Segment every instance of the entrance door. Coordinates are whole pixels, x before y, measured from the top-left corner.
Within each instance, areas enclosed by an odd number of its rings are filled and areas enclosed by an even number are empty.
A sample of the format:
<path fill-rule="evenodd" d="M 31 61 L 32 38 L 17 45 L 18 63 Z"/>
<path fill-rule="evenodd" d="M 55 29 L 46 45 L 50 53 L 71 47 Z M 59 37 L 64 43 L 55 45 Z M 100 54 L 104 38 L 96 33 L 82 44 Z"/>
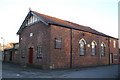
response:
<path fill-rule="evenodd" d="M 113 56 L 111 52 L 110 54 L 110 64 L 114 63 L 113 62 Z"/>
<path fill-rule="evenodd" d="M 10 51 L 10 61 L 12 61 L 12 51 Z"/>
<path fill-rule="evenodd" d="M 29 48 L 29 64 L 32 64 L 33 62 L 33 48 Z"/>

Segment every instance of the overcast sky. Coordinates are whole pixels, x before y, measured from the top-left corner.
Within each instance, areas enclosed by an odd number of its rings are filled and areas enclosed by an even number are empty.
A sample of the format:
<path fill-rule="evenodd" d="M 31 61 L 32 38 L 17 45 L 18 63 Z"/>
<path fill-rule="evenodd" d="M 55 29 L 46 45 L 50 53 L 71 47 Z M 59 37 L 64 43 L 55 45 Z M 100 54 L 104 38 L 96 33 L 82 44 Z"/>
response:
<path fill-rule="evenodd" d="M 104 33 L 111 36 L 118 38 L 118 1 L 120 0 L 0 0 L 0 37 L 4 37 L 6 43 L 11 42 L 18 42 L 18 37 L 16 34 L 18 30 L 26 16 L 29 11 L 29 8 L 40 13 L 55 17 L 65 20 L 71 21 L 72 22 L 77 23 L 81 25 L 88 26 L 94 29 Z M 0 38 L 0 43 L 2 43 L 2 41 Z"/>

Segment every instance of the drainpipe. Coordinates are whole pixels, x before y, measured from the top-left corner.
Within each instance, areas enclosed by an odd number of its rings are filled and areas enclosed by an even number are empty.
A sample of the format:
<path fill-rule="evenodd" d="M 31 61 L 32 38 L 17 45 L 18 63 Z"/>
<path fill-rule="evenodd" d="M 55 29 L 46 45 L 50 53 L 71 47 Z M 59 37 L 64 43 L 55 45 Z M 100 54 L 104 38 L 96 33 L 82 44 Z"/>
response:
<path fill-rule="evenodd" d="M 72 68 L 72 29 L 70 29 L 70 68 Z"/>
<path fill-rule="evenodd" d="M 98 64 L 101 65 L 101 53 L 100 49 L 101 47 L 100 40 L 101 38 L 99 36 L 98 44 L 99 42 L 98 47 L 98 60 L 99 60 Z"/>
<path fill-rule="evenodd" d="M 109 60 L 109 66 L 110 64 L 110 38 L 108 38 L 108 48 Z"/>

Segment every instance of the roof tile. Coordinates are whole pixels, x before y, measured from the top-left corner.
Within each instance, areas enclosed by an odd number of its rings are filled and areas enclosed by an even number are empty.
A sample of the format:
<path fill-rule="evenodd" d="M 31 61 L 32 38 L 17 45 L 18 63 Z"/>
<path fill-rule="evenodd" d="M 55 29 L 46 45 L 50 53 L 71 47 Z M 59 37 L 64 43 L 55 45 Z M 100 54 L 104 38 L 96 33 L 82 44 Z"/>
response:
<path fill-rule="evenodd" d="M 39 13 L 35 11 L 31 11 L 34 13 L 38 16 L 42 18 L 46 23 L 51 24 L 52 24 L 56 25 L 54 24 L 67 27 L 77 29 L 88 32 L 93 33 L 98 35 L 114 38 L 110 36 L 103 33 L 97 31 L 89 27 L 81 25 L 68 21 L 57 18 L 46 15 Z"/>

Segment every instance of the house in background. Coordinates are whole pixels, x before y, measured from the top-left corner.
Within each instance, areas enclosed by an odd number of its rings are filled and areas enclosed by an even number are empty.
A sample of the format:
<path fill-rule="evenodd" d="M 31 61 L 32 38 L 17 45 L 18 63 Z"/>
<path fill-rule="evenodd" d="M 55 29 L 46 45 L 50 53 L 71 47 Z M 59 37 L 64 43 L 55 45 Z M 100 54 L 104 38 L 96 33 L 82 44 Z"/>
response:
<path fill-rule="evenodd" d="M 18 54 L 19 43 L 10 43 L 11 47 L 8 45 L 10 44 L 6 45 L 6 47 L 4 51 L 4 61 L 7 62 L 20 63 L 19 52 Z M 7 48 L 7 46 L 8 46 L 8 47 Z"/>
<path fill-rule="evenodd" d="M 2 46 L 0 42 L 0 51 L 2 51 Z"/>
<path fill-rule="evenodd" d="M 34 65 L 38 67 L 54 69 L 57 68 L 68 68 L 86 66 L 102 65 L 113 64 L 117 64 L 118 62 L 118 56 L 119 52 L 118 43 L 118 39 L 107 35 L 97 31 L 89 27 L 81 25 L 67 21 L 63 20 L 53 17 L 38 13 L 39 12 L 32 11 L 30 10 L 17 33 L 19 36 L 19 44 L 20 62 L 21 64 L 32 65 Z"/>
<path fill-rule="evenodd" d="M 13 43 L 6 43 L 8 44 L 4 44 L 4 49 L 9 49 L 13 47 Z"/>

